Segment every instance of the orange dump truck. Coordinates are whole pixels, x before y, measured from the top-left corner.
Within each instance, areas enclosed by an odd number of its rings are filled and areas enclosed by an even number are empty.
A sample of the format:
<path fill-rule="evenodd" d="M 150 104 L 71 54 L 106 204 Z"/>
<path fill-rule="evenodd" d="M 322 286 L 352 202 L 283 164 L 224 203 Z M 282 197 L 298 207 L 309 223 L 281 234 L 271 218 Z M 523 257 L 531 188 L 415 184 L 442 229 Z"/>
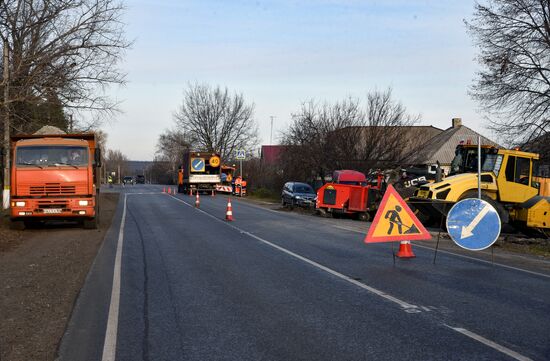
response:
<path fill-rule="evenodd" d="M 100 178 L 99 170 L 101 155 L 97 146 L 95 134 L 91 133 L 84 134 L 20 135 L 11 138 L 12 163 L 11 168 L 11 190 L 10 194 L 11 206 L 10 216 L 13 228 L 23 229 L 30 221 L 55 220 L 75 220 L 81 222 L 85 228 L 97 228 L 99 213 L 99 196 Z"/>

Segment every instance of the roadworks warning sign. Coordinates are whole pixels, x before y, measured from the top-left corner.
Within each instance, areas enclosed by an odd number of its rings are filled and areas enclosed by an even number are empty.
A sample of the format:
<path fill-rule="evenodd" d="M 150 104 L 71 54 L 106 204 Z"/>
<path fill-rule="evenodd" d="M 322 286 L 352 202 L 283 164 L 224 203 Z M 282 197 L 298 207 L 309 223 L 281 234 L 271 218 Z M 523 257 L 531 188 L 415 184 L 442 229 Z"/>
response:
<path fill-rule="evenodd" d="M 421 240 L 426 240 L 431 239 L 431 235 L 425 228 L 394 188 L 390 184 L 386 191 L 373 221 L 364 242 L 368 243 Z"/>

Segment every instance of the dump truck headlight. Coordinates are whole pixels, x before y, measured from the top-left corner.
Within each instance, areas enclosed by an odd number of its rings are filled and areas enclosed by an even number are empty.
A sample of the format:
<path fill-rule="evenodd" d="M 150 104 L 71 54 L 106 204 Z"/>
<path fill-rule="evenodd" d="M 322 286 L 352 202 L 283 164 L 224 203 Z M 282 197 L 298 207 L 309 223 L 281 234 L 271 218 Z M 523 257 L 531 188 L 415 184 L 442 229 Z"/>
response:
<path fill-rule="evenodd" d="M 15 204 L 17 207 L 24 207 L 26 204 L 26 202 L 22 201 L 16 201 Z"/>
<path fill-rule="evenodd" d="M 88 206 L 89 203 L 88 200 L 79 200 L 79 206 Z"/>

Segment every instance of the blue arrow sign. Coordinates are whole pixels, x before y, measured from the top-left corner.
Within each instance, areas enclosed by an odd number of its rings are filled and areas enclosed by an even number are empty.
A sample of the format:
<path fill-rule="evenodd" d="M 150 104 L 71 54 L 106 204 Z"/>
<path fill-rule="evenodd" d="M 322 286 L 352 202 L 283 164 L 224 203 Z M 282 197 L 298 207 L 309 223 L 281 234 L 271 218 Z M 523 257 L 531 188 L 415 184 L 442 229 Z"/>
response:
<path fill-rule="evenodd" d="M 193 158 L 191 162 L 191 166 L 193 171 L 200 172 L 204 171 L 205 165 L 204 159 L 200 158 Z"/>
<path fill-rule="evenodd" d="M 448 213 L 446 223 L 448 232 L 450 236 L 457 245 L 468 250 L 482 250 L 488 248 L 498 239 L 501 229 L 501 222 L 498 213 L 492 205 L 485 201 L 480 199 L 465 199 L 455 204 Z"/>

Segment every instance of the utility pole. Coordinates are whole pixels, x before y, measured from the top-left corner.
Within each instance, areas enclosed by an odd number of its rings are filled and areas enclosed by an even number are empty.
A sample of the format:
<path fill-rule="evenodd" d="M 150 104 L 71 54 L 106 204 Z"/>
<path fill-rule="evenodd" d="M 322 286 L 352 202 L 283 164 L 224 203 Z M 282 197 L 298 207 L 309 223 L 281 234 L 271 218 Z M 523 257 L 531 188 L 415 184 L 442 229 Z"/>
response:
<path fill-rule="evenodd" d="M 270 116 L 271 120 L 270 138 L 270 145 L 272 145 L 272 137 L 273 127 L 273 123 L 275 116 Z"/>
<path fill-rule="evenodd" d="M 3 209 L 8 209 L 10 204 L 10 134 L 9 101 L 9 50 L 8 43 L 4 40 L 3 53 L 3 77 L 4 95 L 3 99 L 4 121 L 4 175 L 3 183 L 4 187 L 3 192 Z"/>

